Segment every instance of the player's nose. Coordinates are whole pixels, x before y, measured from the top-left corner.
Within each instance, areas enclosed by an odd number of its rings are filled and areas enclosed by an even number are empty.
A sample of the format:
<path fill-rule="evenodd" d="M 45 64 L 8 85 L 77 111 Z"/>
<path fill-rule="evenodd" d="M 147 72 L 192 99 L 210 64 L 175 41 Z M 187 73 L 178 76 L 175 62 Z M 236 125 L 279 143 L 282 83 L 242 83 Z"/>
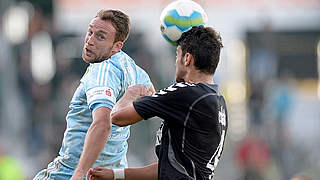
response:
<path fill-rule="evenodd" d="M 94 44 L 94 38 L 91 34 L 91 36 L 88 36 L 87 39 L 86 43 L 91 46 L 95 45 Z"/>

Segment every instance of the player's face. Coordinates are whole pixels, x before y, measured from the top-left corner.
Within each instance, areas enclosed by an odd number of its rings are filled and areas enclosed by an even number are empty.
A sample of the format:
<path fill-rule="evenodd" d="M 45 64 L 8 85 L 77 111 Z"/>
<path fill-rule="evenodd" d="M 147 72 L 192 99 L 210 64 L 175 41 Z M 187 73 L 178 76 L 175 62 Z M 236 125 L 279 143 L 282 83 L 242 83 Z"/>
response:
<path fill-rule="evenodd" d="M 183 60 L 184 57 L 182 57 L 182 53 L 181 46 L 178 46 L 176 50 L 176 82 L 183 82 L 185 81 L 186 69 L 184 65 Z"/>
<path fill-rule="evenodd" d="M 114 40 L 116 31 L 111 22 L 102 20 L 98 17 L 96 17 L 90 22 L 88 30 L 85 39 L 85 41 L 82 53 L 82 57 L 85 62 L 90 63 L 100 62 L 110 57 L 115 46 Z"/>

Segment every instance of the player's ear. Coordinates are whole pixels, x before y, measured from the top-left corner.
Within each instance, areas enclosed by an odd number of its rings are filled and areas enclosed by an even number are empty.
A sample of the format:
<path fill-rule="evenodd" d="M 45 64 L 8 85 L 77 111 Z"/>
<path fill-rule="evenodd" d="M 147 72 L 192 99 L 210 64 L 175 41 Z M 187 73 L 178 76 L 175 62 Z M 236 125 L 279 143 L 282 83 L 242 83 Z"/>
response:
<path fill-rule="evenodd" d="M 184 65 L 187 66 L 188 66 L 194 62 L 194 60 L 192 54 L 188 53 L 187 54 L 186 52 L 185 56 L 184 60 L 185 58 Z"/>
<path fill-rule="evenodd" d="M 123 45 L 123 42 L 121 41 L 117 41 L 119 42 L 114 43 L 112 50 L 114 52 L 118 52 L 122 49 Z"/>

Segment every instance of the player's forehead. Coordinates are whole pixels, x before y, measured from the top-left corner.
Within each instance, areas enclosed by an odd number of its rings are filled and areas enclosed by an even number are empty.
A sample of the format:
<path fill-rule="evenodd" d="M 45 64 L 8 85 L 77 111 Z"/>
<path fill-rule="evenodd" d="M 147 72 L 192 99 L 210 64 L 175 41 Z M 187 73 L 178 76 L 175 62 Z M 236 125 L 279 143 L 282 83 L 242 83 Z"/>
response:
<path fill-rule="evenodd" d="M 110 20 L 103 20 L 98 17 L 97 17 L 93 19 L 92 19 L 89 25 L 89 28 L 93 29 L 91 30 L 100 31 L 108 34 L 109 33 L 115 33 L 116 31 L 112 24 Z"/>

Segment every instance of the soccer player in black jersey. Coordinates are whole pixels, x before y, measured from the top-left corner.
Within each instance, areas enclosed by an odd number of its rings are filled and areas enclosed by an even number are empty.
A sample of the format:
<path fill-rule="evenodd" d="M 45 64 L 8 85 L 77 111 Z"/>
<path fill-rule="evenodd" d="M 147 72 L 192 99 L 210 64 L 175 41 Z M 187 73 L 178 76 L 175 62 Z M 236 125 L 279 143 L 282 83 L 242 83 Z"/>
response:
<path fill-rule="evenodd" d="M 213 179 L 215 169 L 218 163 L 222 153 L 228 126 L 226 104 L 223 96 L 219 93 L 218 86 L 213 83 L 213 76 L 219 61 L 222 46 L 221 37 L 210 27 L 206 27 L 200 26 L 183 33 L 178 42 L 176 61 L 176 83 L 152 95 L 145 86 L 139 85 L 133 86 L 129 88 L 121 99 L 117 103 L 112 111 L 112 122 L 117 125 L 124 126 L 136 123 L 142 120 L 157 116 L 164 120 L 157 138 L 156 153 L 159 159 L 158 163 L 156 163 L 140 168 L 127 168 L 123 170 L 113 170 L 97 167 L 88 171 L 88 179 L 124 179 L 134 180 L 153 179 L 170 180 L 195 179 L 199 180 L 206 179 Z"/>

